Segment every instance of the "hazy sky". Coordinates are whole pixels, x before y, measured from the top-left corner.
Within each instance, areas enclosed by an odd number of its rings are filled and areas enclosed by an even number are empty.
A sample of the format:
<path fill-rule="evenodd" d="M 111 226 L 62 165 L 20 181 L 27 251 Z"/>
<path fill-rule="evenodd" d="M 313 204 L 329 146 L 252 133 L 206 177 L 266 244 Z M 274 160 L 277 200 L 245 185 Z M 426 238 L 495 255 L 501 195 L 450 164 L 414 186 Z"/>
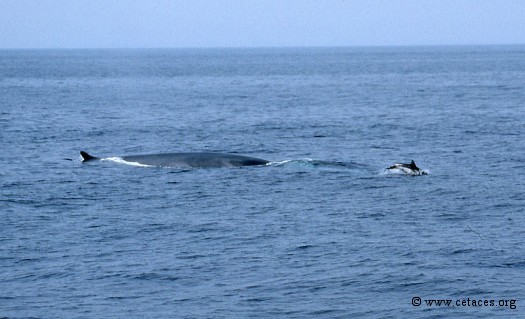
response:
<path fill-rule="evenodd" d="M 525 0 L 256 0 L 39 0 L 0 0 L 0 48 L 108 48 L 149 47 L 249 47 L 272 46 L 335 46 L 402 45 L 487 44 L 525 44 Z"/>

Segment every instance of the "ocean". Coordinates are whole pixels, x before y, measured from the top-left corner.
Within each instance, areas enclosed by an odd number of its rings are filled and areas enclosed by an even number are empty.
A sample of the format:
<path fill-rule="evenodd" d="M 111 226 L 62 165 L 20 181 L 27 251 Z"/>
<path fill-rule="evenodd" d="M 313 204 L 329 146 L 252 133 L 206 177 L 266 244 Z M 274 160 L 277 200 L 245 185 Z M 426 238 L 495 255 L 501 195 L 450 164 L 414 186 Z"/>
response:
<path fill-rule="evenodd" d="M 429 47 L 87 50 L 0 50 L 0 318 L 495 318 L 523 318 L 525 305 L 525 46 L 447 46 Z M 270 160 L 267 166 L 228 168 L 139 167 L 111 161 L 81 163 L 80 150 L 105 158 L 128 155 L 181 152 L 216 152 L 240 154 Z M 413 160 L 430 174 L 422 176 L 387 174 L 384 168 Z"/>

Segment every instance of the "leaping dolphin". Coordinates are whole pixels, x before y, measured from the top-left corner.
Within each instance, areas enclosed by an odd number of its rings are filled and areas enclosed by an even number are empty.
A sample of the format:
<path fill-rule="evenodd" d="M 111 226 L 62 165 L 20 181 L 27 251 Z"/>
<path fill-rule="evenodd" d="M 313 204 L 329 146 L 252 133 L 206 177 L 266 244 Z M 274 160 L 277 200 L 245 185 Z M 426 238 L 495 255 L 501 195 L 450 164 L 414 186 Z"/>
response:
<path fill-rule="evenodd" d="M 413 160 L 412 160 L 410 164 L 402 163 L 397 163 L 387 168 L 386 170 L 391 171 L 397 171 L 405 174 L 412 175 L 427 175 L 428 173 L 427 171 L 423 170 L 422 170 L 418 167 L 417 166 Z"/>
<path fill-rule="evenodd" d="M 168 153 L 160 154 L 136 155 L 117 157 L 116 159 L 132 164 L 137 164 L 149 166 L 180 168 L 207 168 L 230 167 L 255 166 L 267 164 L 271 162 L 263 159 L 233 154 L 215 153 L 207 152 L 199 153 Z M 88 154 L 87 152 L 81 151 L 82 162 L 86 162 L 96 160 L 102 159 Z"/>

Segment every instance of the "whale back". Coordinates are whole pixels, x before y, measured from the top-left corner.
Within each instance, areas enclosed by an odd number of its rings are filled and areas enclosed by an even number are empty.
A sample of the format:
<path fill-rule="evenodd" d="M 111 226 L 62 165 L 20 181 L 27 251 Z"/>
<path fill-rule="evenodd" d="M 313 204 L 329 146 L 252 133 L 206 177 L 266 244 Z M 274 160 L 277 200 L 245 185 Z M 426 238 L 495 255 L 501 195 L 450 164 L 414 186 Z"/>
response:
<path fill-rule="evenodd" d="M 207 168 L 230 167 L 253 166 L 269 164 L 269 161 L 257 158 L 234 154 L 212 153 L 166 153 L 164 154 L 138 155 L 126 156 L 122 157 L 125 161 L 134 162 L 142 164 L 160 167 L 178 167 Z"/>
<path fill-rule="evenodd" d="M 204 152 L 196 153 L 168 153 L 124 156 L 116 158 L 125 162 L 150 166 L 162 167 L 185 168 L 207 168 L 230 167 L 255 166 L 266 165 L 269 161 L 253 157 L 234 154 Z M 85 162 L 100 159 L 85 152 L 81 151 L 82 162 Z M 115 158 L 107 158 L 111 160 Z"/>

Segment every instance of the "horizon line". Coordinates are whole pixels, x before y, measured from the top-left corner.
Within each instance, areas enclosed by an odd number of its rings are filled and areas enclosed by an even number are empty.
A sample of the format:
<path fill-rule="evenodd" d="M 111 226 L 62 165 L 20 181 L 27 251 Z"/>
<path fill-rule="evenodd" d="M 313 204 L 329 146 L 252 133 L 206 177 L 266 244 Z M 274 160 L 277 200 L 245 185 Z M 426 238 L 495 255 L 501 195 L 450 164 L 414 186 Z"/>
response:
<path fill-rule="evenodd" d="M 263 46 L 166 46 L 136 47 L 132 46 L 114 47 L 35 47 L 10 47 L 0 48 L 0 50 L 193 50 L 236 49 L 304 49 L 345 48 L 415 48 L 460 47 L 496 47 L 525 46 L 525 43 L 503 43 L 499 44 L 414 44 L 366 45 L 303 45 Z"/>

